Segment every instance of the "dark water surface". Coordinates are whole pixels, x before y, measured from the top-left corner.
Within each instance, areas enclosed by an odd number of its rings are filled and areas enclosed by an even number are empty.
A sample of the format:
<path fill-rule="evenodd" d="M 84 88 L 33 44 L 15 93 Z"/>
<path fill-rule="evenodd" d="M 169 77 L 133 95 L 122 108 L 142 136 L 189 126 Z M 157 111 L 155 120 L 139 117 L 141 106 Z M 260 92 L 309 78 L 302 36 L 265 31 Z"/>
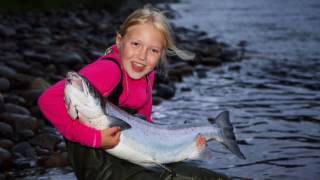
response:
<path fill-rule="evenodd" d="M 241 148 L 248 160 L 240 160 L 216 143 L 210 143 L 210 148 L 224 152 L 216 154 L 208 161 L 200 162 L 201 165 L 235 178 L 274 179 L 306 179 L 311 180 L 320 179 L 320 38 L 320 2 L 313 0 L 300 1 L 296 0 L 286 0 L 282 1 L 270 0 L 227 0 L 223 1 L 215 0 L 206 0 L 196 1 L 186 0 L 178 4 L 173 4 L 171 7 L 179 12 L 179 19 L 175 20 L 175 24 L 198 28 L 217 38 L 234 46 L 242 39 L 248 42 L 248 55 L 252 57 L 237 63 L 227 64 L 221 67 L 208 71 L 206 78 L 198 78 L 197 74 L 184 79 L 183 83 L 177 84 L 180 90 L 173 99 L 154 108 L 154 117 L 166 123 L 179 123 L 199 121 L 204 121 L 209 117 L 215 117 L 220 111 L 225 109 L 229 110 Z"/>
<path fill-rule="evenodd" d="M 285 180 L 302 179 L 313 180 L 320 179 L 320 19 L 320 1 L 316 0 L 267 0 L 202 0 L 196 1 L 184 0 L 180 3 L 171 5 L 172 8 L 178 11 L 178 19 L 173 22 L 180 26 L 197 27 L 210 35 L 235 47 L 240 40 L 248 41 L 248 55 L 252 57 L 241 62 L 228 64 L 218 68 L 208 71 L 206 78 L 198 78 L 197 74 L 184 79 L 184 82 L 177 84 L 178 89 L 177 94 L 172 100 L 164 102 L 159 106 L 154 107 L 153 117 L 164 123 L 171 124 L 190 123 L 198 121 L 206 121 L 208 117 L 214 117 L 223 110 L 229 110 L 241 148 L 248 159 L 242 160 L 237 158 L 218 143 L 210 143 L 209 147 L 217 152 L 209 160 L 197 162 L 200 166 L 204 166 L 214 171 L 221 172 L 236 179 L 278 179 Z M 54 170 L 43 177 L 37 177 L 37 179 L 75 179 L 73 172 Z"/>

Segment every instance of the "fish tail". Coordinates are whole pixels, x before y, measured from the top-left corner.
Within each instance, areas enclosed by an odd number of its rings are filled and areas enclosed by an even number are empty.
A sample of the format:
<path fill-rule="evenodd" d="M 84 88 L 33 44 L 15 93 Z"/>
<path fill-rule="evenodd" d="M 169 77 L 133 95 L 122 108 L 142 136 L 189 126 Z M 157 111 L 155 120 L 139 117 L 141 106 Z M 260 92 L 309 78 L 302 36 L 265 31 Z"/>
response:
<path fill-rule="evenodd" d="M 219 134 L 221 135 L 222 143 L 223 144 L 233 153 L 237 156 L 242 159 L 245 159 L 245 157 L 241 151 L 236 141 L 236 138 L 233 131 L 233 127 L 229 119 L 229 113 L 228 111 L 224 111 L 218 115 L 215 119 L 215 123 L 218 127 L 220 132 Z M 211 123 L 213 123 L 212 121 Z"/>

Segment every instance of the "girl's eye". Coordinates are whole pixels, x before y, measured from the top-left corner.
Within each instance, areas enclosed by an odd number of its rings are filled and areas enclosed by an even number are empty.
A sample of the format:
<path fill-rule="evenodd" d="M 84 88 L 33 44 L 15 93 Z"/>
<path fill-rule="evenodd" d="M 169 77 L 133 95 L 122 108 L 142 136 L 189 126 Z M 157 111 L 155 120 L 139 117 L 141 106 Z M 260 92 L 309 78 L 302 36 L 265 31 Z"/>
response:
<path fill-rule="evenodd" d="M 138 47 L 140 44 L 137 42 L 131 42 L 132 45 L 136 47 Z"/>
<path fill-rule="evenodd" d="M 158 54 L 159 52 L 159 50 L 157 49 L 152 49 L 152 51 L 151 49 L 152 53 Z"/>

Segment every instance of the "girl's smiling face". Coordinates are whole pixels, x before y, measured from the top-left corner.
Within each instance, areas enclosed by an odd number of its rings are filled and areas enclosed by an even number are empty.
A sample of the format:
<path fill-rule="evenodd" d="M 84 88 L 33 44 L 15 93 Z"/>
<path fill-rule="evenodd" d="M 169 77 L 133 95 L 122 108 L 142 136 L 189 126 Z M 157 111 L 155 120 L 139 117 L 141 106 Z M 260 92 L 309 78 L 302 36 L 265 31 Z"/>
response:
<path fill-rule="evenodd" d="M 120 56 L 122 60 L 122 64 L 125 71 L 131 78 L 136 80 L 140 79 L 145 76 L 154 69 L 158 62 L 159 62 L 165 47 L 165 40 L 161 31 L 156 28 L 153 24 L 149 23 L 140 24 L 134 25 L 128 28 L 124 37 L 117 33 L 116 40 L 116 44 L 120 52 Z"/>

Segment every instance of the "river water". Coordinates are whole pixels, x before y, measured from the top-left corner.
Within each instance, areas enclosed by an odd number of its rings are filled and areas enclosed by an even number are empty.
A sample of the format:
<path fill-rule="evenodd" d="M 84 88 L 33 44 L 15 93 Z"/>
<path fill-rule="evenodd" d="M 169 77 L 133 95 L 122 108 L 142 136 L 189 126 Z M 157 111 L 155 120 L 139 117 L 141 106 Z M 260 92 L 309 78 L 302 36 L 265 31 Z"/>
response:
<path fill-rule="evenodd" d="M 195 163 L 217 172 L 221 172 L 235 179 L 278 179 L 285 180 L 300 179 L 313 180 L 320 179 L 320 37 L 320 2 L 316 0 L 267 0 L 201 0 L 197 1 L 187 0 L 169 6 L 177 11 L 177 19 L 173 22 L 180 26 L 199 29 L 207 32 L 209 36 L 213 37 L 232 45 L 235 49 L 239 41 L 244 40 L 248 43 L 247 50 L 247 55 L 251 57 L 239 62 L 226 64 L 221 67 L 208 70 L 206 78 L 199 78 L 196 73 L 192 76 L 186 77 L 182 83 L 178 83 L 176 96 L 171 100 L 163 102 L 160 106 L 154 106 L 153 118 L 162 123 L 173 124 L 188 123 L 206 121 L 208 117 L 214 117 L 223 110 L 228 110 L 241 148 L 247 159 L 243 160 L 236 157 L 219 144 L 214 142 L 209 142 L 209 148 L 214 150 L 213 156 Z M 32 177 L 29 179 L 75 179 L 71 170 L 50 170 L 49 173 L 41 177 Z"/>
<path fill-rule="evenodd" d="M 174 98 L 154 108 L 154 118 L 167 123 L 180 123 L 200 121 L 205 121 L 209 117 L 214 117 L 223 110 L 228 110 L 241 148 L 247 159 L 243 160 L 237 158 L 220 145 L 216 143 L 209 143 L 209 147 L 221 153 L 216 153 L 208 160 L 199 162 L 200 165 L 215 171 L 223 173 L 235 179 L 280 179 L 284 180 L 301 179 L 315 180 L 320 178 L 320 37 L 320 1 L 314 0 L 279 0 L 201 0 L 197 1 L 187 0 L 182 0 L 182 3 L 172 4 L 171 8 L 178 11 L 177 18 L 174 23 L 180 26 L 185 26 L 202 30 L 219 40 L 226 42 L 236 48 L 239 41 L 246 40 L 249 57 L 240 62 L 226 64 L 221 67 L 207 71 L 207 78 L 198 78 L 197 74 L 184 78 L 184 82 L 177 84 L 178 92 Z"/>

